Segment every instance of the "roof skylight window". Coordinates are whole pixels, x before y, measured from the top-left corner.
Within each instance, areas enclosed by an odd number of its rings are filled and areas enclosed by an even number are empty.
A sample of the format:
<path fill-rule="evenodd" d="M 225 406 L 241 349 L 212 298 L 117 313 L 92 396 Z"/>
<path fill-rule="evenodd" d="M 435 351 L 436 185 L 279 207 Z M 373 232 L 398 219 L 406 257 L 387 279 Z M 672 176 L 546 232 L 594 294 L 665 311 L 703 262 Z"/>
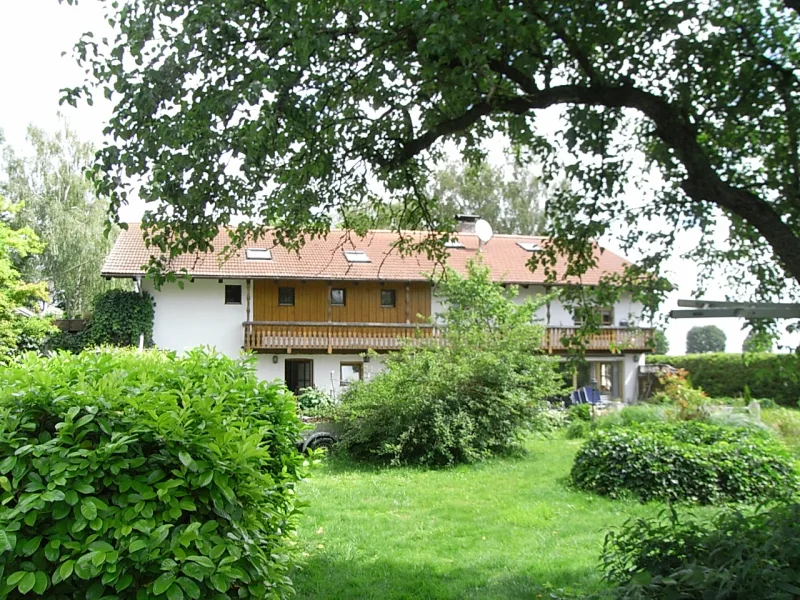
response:
<path fill-rule="evenodd" d="M 246 260 L 272 260 L 271 252 L 269 249 L 253 248 L 247 248 L 246 251 Z"/>
<path fill-rule="evenodd" d="M 364 251 L 358 250 L 344 250 L 344 255 L 348 262 L 353 263 L 367 263 L 372 262 L 368 256 Z"/>
<path fill-rule="evenodd" d="M 541 250 L 541 247 L 537 243 L 531 242 L 518 242 L 517 245 L 524 250 L 528 252 L 536 252 Z"/>
<path fill-rule="evenodd" d="M 465 248 L 464 244 L 459 241 L 460 240 L 454 239 L 446 242 L 445 242 L 444 246 L 447 248 Z"/>

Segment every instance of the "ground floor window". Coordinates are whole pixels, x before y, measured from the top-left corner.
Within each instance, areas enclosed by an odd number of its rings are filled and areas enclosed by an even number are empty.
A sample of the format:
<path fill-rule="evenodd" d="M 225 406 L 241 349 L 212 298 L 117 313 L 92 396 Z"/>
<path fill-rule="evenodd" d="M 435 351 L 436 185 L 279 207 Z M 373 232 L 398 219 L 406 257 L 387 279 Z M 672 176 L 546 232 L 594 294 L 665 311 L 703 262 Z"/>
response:
<path fill-rule="evenodd" d="M 314 383 L 313 374 L 313 360 L 309 359 L 287 359 L 285 362 L 285 381 L 287 386 L 292 392 L 297 393 L 304 388 L 313 387 Z"/>
<path fill-rule="evenodd" d="M 340 364 L 340 385 L 348 385 L 353 382 L 363 380 L 363 363 L 344 362 Z"/>

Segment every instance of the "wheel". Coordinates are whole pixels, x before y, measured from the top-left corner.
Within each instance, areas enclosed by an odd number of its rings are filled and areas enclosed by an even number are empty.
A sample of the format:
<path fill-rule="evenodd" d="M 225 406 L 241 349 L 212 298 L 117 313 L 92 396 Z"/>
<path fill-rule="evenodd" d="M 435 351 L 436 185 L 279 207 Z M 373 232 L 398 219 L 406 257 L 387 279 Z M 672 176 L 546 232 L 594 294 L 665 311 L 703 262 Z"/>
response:
<path fill-rule="evenodd" d="M 319 435 L 312 438 L 306 443 L 305 448 L 314 450 L 323 449 L 329 452 L 333 448 L 336 443 L 336 439 L 329 435 Z"/>

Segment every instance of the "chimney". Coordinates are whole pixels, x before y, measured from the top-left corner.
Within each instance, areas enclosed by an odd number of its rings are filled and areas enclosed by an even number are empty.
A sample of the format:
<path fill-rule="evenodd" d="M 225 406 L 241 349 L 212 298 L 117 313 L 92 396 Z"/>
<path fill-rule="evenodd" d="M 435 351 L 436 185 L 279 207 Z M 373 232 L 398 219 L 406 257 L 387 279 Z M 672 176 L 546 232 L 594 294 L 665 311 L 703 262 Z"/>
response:
<path fill-rule="evenodd" d="M 456 214 L 456 233 L 462 233 L 473 234 L 476 232 L 475 227 L 476 222 L 481 218 L 477 215 L 465 214 Z"/>

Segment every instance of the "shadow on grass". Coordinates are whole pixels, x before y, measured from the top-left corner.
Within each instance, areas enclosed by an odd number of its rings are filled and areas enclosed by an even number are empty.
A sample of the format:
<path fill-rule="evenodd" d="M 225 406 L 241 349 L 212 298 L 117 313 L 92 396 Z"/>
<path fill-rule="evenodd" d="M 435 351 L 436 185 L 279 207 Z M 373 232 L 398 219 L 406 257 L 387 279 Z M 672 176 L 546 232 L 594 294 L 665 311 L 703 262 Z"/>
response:
<path fill-rule="evenodd" d="M 334 448 L 324 459 L 321 467 L 326 472 L 332 474 L 371 473 L 392 472 L 400 469 L 412 472 L 446 471 L 454 469 L 482 469 L 491 468 L 500 462 L 511 463 L 521 463 L 534 457 L 535 453 L 522 446 L 512 448 L 508 451 L 478 462 L 445 466 L 425 466 L 413 465 L 393 466 L 386 463 L 376 461 L 372 462 L 352 459 L 343 449 Z"/>
<path fill-rule="evenodd" d="M 458 599 L 527 600 L 534 598 L 551 598 L 550 591 L 564 589 L 570 598 L 581 598 L 598 589 L 600 576 L 596 570 L 572 570 L 548 572 L 546 577 L 539 578 L 506 570 L 503 565 L 467 568 L 455 565 L 448 569 L 421 564 L 411 564 L 381 560 L 335 559 L 322 555 L 307 559 L 293 575 L 298 599 L 311 600 L 380 600 L 454 600 Z"/>

